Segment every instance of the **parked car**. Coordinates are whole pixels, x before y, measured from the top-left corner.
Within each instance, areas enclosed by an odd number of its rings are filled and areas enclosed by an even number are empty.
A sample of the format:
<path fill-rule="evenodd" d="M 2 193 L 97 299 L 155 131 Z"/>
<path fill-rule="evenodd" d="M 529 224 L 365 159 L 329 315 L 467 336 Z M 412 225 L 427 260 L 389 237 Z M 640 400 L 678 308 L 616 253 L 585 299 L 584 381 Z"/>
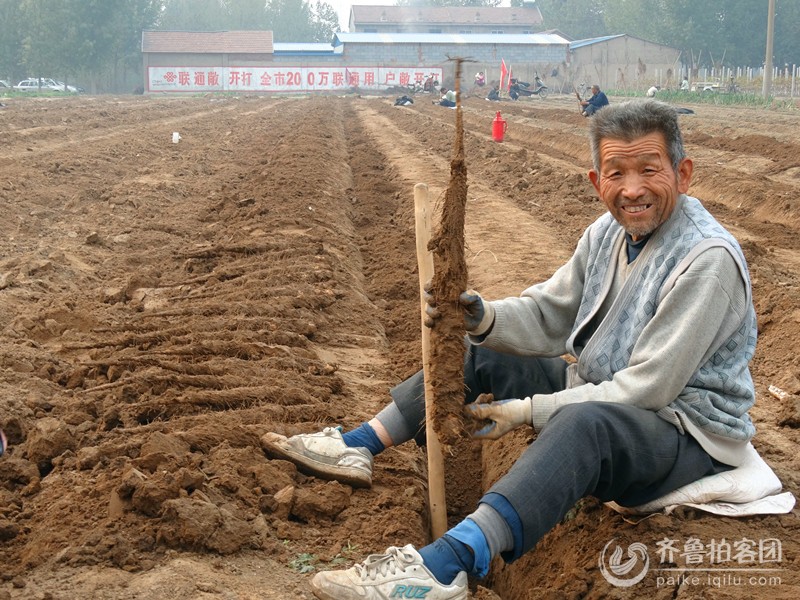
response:
<path fill-rule="evenodd" d="M 56 80 L 55 83 L 60 87 L 61 91 L 65 90 L 70 93 L 85 93 L 84 88 L 66 84 L 64 82 Z M 53 81 L 52 79 L 47 81 Z"/>
<path fill-rule="evenodd" d="M 28 91 L 52 91 L 76 93 L 79 91 L 73 86 L 65 86 L 63 82 L 56 81 L 51 78 L 28 78 L 21 81 L 14 87 L 15 90 L 23 92 Z"/>
<path fill-rule="evenodd" d="M 0 80 L 0 93 L 10 91 L 14 88 L 13 87 L 8 81 L 4 80 Z"/>

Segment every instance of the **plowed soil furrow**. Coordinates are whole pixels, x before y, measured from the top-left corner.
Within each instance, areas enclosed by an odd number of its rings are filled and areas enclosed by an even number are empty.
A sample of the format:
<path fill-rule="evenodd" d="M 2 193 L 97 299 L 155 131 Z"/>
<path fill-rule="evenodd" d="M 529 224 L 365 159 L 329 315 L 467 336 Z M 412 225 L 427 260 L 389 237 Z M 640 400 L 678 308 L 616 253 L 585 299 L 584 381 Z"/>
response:
<path fill-rule="evenodd" d="M 310 599 L 309 578 L 314 570 L 343 567 L 392 545 L 427 542 L 426 455 L 411 442 L 377 457 L 372 489 L 356 489 L 300 474 L 292 464 L 265 457 L 259 438 L 269 430 L 289 434 L 339 424 L 350 429 L 388 402 L 388 389 L 419 368 L 420 321 L 413 220 L 413 185 L 425 181 L 437 199 L 448 184 L 456 114 L 420 95 L 413 107 L 393 107 L 391 98 L 232 98 L 87 97 L 51 100 L 11 99 L 0 113 L 0 205 L 0 424 L 12 444 L 0 461 L 0 598 L 90 597 L 117 600 L 212 597 Z M 485 583 L 506 600 L 558 597 L 797 598 L 798 508 L 790 515 L 731 519 L 690 511 L 630 523 L 594 500 L 585 500 L 529 554 L 509 567 L 497 561 Z M 796 138 L 795 112 L 696 106 L 696 114 L 681 117 L 697 177 L 692 190 L 741 239 L 753 276 L 760 339 L 753 367 L 758 394 L 755 445 L 794 495 L 800 493 L 798 439 L 800 370 L 796 347 L 800 318 Z M 463 105 L 468 173 L 467 256 L 471 285 L 491 299 L 515 294 L 548 276 L 570 256 L 582 230 L 604 211 L 585 175 L 590 166 L 586 127 L 571 95 L 495 104 L 471 97 Z M 613 588 L 598 571 L 598 556 L 612 537 L 622 546 L 642 541 L 654 552 L 657 541 L 781 540 L 783 556 L 777 586 L 657 585 L 657 571 L 633 588 Z M 533 437 L 523 428 L 492 444 L 464 443 L 447 461 L 448 514 L 452 523 L 470 512 L 484 489 L 504 473 Z M 491 141 L 491 122 L 497 110 L 510 122 L 505 143 Z M 767 392 L 772 383 L 795 395 L 781 401 Z"/>

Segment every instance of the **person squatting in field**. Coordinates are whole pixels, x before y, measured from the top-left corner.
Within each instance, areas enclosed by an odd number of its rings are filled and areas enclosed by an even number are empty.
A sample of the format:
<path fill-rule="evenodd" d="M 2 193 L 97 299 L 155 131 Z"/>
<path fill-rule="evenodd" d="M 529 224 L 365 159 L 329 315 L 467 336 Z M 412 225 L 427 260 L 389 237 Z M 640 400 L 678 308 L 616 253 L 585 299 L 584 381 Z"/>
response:
<path fill-rule="evenodd" d="M 440 89 L 442 96 L 439 101 L 433 101 L 433 104 L 439 104 L 439 105 L 452 108 L 457 106 L 457 93 L 453 90 L 448 90 L 445 86 Z"/>
<path fill-rule="evenodd" d="M 486 302 L 476 291 L 461 294 L 468 343 L 465 359 L 466 412 L 486 424 L 472 435 L 479 439 L 496 439 L 519 426 L 532 426 L 538 435 L 508 472 L 483 495 L 475 511 L 437 540 L 418 550 L 411 545 L 391 548 L 347 570 L 317 573 L 311 583 L 314 594 L 323 599 L 372 599 L 399 596 L 414 585 L 430 600 L 467 598 L 467 575 L 483 577 L 496 554 L 510 563 L 532 549 L 581 497 L 589 496 L 631 507 L 647 503 L 691 482 L 739 466 L 755 430 L 748 413 L 756 398 L 749 367 L 756 345 L 756 319 L 747 264 L 739 244 L 689 192 L 694 162 L 686 157 L 675 109 L 656 100 L 640 100 L 607 107 L 595 115 L 589 127 L 593 166 L 587 175 L 608 211 L 585 230 L 572 257 L 547 280 L 526 289 L 517 297 Z M 424 443 L 424 392 L 421 372 L 391 389 L 392 402 L 370 421 L 344 434 L 335 428 L 288 438 L 271 432 L 262 438 L 268 455 L 293 460 L 302 471 L 361 487 L 371 485 L 373 457 L 388 447 L 411 440 Z M 479 394 L 491 394 L 499 401 L 476 404 Z M 437 308 L 425 307 L 432 326 L 436 326 Z"/>
<path fill-rule="evenodd" d="M 583 107 L 582 114 L 584 116 L 591 116 L 603 108 L 609 105 L 608 99 L 605 93 L 601 91 L 598 85 L 591 86 L 592 96 L 587 99 L 580 102 L 581 106 Z"/>

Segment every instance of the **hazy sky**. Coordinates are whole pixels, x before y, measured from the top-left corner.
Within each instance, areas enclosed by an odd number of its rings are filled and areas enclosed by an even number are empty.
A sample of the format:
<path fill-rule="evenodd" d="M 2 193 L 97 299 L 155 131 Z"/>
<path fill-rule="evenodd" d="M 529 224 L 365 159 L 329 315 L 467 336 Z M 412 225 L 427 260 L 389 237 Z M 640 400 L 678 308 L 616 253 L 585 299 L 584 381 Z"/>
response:
<path fill-rule="evenodd" d="M 334 7 L 338 14 L 341 28 L 346 31 L 348 27 L 350 13 L 350 9 L 353 4 L 360 5 L 395 5 L 395 0 L 356 0 L 354 3 L 353 0 L 324 0 Z M 510 6 L 510 0 L 501 0 L 500 6 L 506 7 Z"/>

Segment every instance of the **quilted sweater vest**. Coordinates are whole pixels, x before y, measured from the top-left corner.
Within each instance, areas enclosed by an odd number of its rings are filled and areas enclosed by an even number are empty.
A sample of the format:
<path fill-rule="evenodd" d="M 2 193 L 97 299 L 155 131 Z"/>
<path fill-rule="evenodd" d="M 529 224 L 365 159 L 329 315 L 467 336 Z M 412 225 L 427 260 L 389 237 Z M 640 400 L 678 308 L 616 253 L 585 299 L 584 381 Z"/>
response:
<path fill-rule="evenodd" d="M 656 230 L 635 263 L 635 267 L 595 335 L 591 345 L 598 350 L 583 353 L 578 362 L 578 374 L 584 381 L 597 384 L 612 379 L 614 373 L 628 366 L 636 341 L 657 310 L 659 303 L 696 256 L 708 247 L 721 246 L 728 250 L 738 264 L 747 287 L 747 313 L 734 334 L 729 337 L 691 377 L 682 393 L 668 406 L 687 417 L 700 428 L 711 433 L 738 440 L 749 440 L 756 431 L 747 412 L 756 399 L 748 364 L 756 350 L 757 324 L 746 261 L 738 243 L 695 198 L 681 195 L 670 218 Z M 624 233 L 622 227 L 607 213 L 592 226 L 590 236 L 590 258 L 586 268 L 584 291 L 575 326 L 567 343 L 568 351 L 575 353 L 574 341 L 591 320 L 607 294 L 613 274 L 608 267 L 616 264 Z"/>

